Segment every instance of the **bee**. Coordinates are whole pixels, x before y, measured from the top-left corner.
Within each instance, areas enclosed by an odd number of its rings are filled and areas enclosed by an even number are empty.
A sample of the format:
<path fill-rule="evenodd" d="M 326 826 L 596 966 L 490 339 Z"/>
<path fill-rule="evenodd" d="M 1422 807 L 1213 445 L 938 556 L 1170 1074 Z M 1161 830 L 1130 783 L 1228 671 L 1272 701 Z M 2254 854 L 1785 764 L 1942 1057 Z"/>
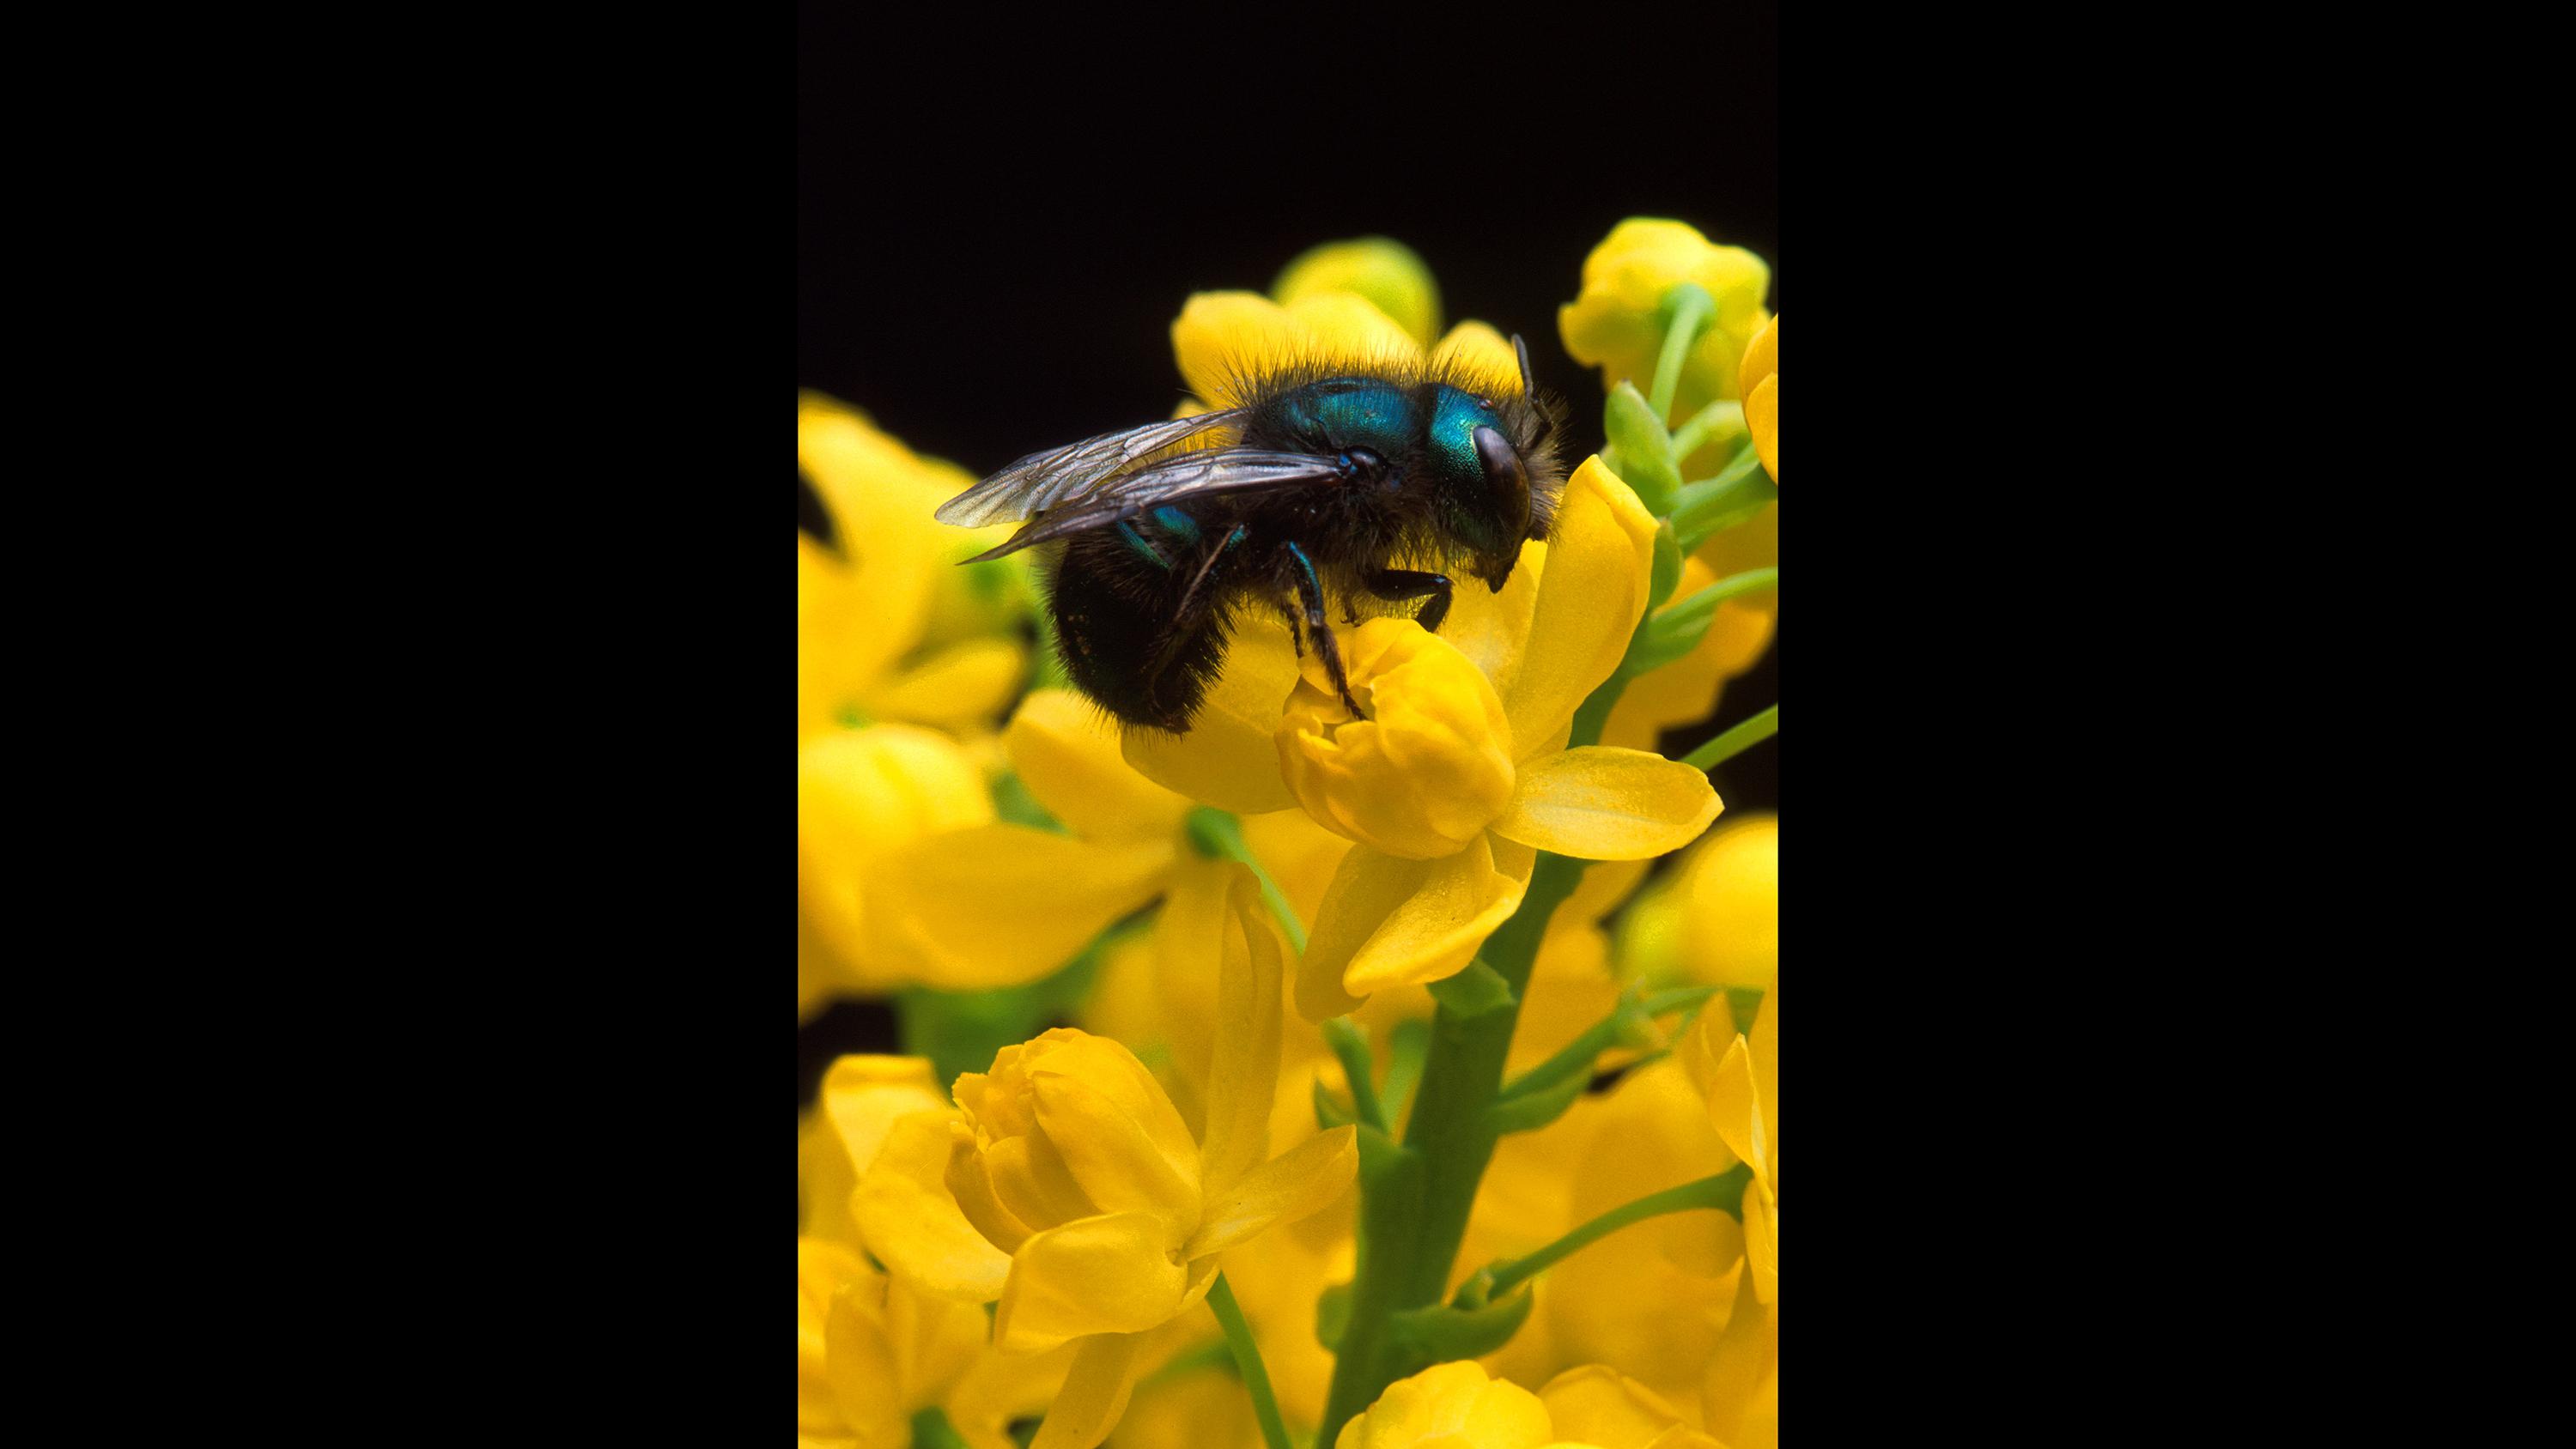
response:
<path fill-rule="evenodd" d="M 1026 526 L 970 563 L 1061 540 L 1048 598 L 1063 665 L 1080 690 L 1126 723 L 1184 734 L 1218 672 L 1239 611 L 1264 605 L 1282 613 L 1301 659 L 1310 644 L 1353 715 L 1365 713 L 1351 696 L 1326 598 L 1342 599 L 1346 624 L 1417 601 L 1415 620 L 1435 633 L 1449 610 L 1457 567 L 1497 592 L 1505 586 L 1526 540 L 1546 539 L 1566 478 L 1555 448 L 1565 409 L 1534 387 L 1525 343 L 1515 335 L 1519 391 L 1445 360 L 1356 366 L 1305 358 L 1258 367 L 1236 380 L 1235 407 L 1113 432 L 1017 460 L 939 508 L 940 521 L 965 526 L 1026 519 Z"/>

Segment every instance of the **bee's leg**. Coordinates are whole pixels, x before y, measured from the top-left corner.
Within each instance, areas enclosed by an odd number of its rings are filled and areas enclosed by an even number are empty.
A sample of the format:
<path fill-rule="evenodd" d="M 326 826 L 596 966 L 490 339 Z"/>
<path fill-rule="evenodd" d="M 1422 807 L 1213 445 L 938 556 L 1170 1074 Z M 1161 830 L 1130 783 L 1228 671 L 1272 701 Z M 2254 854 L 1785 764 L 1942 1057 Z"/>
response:
<path fill-rule="evenodd" d="M 1296 591 L 1304 610 L 1305 621 L 1330 680 L 1355 717 L 1367 718 L 1351 695 L 1336 639 L 1328 622 L 1322 590 L 1311 561 L 1300 547 L 1291 542 L 1285 549 L 1296 567 L 1293 572 Z"/>
<path fill-rule="evenodd" d="M 1300 613 L 1298 607 L 1281 600 L 1279 607 L 1288 625 L 1297 657 L 1302 658 L 1305 652 L 1304 637 L 1300 627 Z"/>
<path fill-rule="evenodd" d="M 1382 599 L 1397 601 L 1429 597 L 1417 612 L 1416 621 L 1427 631 L 1436 633 L 1449 610 L 1452 598 L 1452 581 L 1444 574 L 1391 569 L 1382 569 L 1363 577 L 1363 583 L 1371 593 Z"/>

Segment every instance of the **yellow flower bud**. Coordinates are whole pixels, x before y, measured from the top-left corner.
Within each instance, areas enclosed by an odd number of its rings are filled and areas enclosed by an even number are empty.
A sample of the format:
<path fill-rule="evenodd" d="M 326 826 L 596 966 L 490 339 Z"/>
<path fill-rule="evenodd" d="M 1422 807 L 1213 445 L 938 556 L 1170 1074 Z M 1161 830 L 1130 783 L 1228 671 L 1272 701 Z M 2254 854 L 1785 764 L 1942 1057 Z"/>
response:
<path fill-rule="evenodd" d="M 1567 349 L 1580 362 L 1601 367 L 1605 390 L 1627 378 L 1643 390 L 1650 385 L 1664 341 L 1666 321 L 1661 309 L 1666 292 L 1681 282 L 1694 282 L 1709 292 L 1716 305 L 1708 328 L 1685 355 L 1669 423 L 1680 421 L 1712 401 L 1741 397 L 1736 374 L 1748 340 L 1768 317 L 1762 306 L 1770 282 L 1769 264 L 1746 249 L 1713 244 L 1694 228 L 1678 221 L 1634 218 L 1621 222 L 1585 260 L 1579 297 L 1559 310 L 1560 330 Z"/>
<path fill-rule="evenodd" d="M 1481 1365 L 1471 1360 L 1443 1363 L 1389 1386 L 1365 1413 L 1345 1424 L 1335 1442 L 1335 1449 L 1536 1449 L 1555 1440 L 1550 1414 L 1538 1396 L 1510 1381 L 1492 1379 Z"/>
<path fill-rule="evenodd" d="M 1779 823 L 1776 815 L 1759 815 L 1736 821 L 1714 832 L 1692 853 L 1680 876 L 1681 915 L 1678 922 L 1677 963 L 1684 976 L 1702 983 L 1766 990 L 1776 982 L 1779 968 Z"/>
<path fill-rule="evenodd" d="M 1198 1224 L 1201 1208 L 1198 1145 L 1162 1088 L 1125 1045 L 1067 1027 L 997 1053 L 991 1072 L 961 1074 L 954 1093 L 965 1120 L 958 1125 L 947 1179 L 963 1210 L 988 1239 L 1008 1251 L 1032 1234 L 1102 1214 L 1144 1212 L 1158 1220 L 1166 1250 L 1176 1254 Z"/>
<path fill-rule="evenodd" d="M 1407 619 L 1383 618 L 1341 635 L 1350 691 L 1366 717 L 1354 717 L 1316 660 L 1310 657 L 1274 737 L 1283 775 L 1296 799 L 1316 822 L 1344 837 L 1397 857 L 1426 860 L 1453 856 L 1477 838 L 1511 803 L 1515 781 L 1510 722 L 1490 681 L 1458 649 Z"/>

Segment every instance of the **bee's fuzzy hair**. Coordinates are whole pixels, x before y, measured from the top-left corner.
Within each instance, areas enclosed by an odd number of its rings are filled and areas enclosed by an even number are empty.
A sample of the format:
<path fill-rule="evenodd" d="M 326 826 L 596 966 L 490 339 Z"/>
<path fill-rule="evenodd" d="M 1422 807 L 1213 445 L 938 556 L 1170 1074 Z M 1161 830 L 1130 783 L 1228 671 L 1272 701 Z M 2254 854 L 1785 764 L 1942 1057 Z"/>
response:
<path fill-rule="evenodd" d="M 1220 367 L 1219 396 L 1203 400 L 1213 407 L 1253 408 L 1297 387 L 1336 378 L 1361 376 L 1385 379 L 1408 388 L 1435 382 L 1490 400 L 1528 474 L 1531 491 L 1531 538 L 1548 538 L 1568 473 L 1558 448 L 1569 413 L 1566 403 L 1545 390 L 1526 391 L 1516 369 L 1501 371 L 1483 366 L 1462 352 L 1439 355 L 1383 349 L 1270 348 L 1226 357 Z"/>

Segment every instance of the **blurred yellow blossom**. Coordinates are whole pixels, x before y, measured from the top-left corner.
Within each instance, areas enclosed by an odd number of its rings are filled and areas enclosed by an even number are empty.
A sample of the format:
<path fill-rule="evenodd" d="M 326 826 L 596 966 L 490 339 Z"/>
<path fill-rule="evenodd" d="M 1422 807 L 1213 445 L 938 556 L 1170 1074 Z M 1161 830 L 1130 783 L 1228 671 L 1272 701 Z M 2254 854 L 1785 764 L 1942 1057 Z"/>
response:
<path fill-rule="evenodd" d="M 1421 346 L 1430 347 L 1439 333 L 1441 306 L 1436 282 L 1420 256 L 1399 242 L 1382 236 L 1319 245 L 1300 255 L 1285 268 L 1271 290 L 1275 301 L 1291 306 L 1309 296 L 1334 292 L 1353 293 L 1367 300 Z"/>
<path fill-rule="evenodd" d="M 1767 990 L 1776 980 L 1779 961 L 1779 824 L 1777 815 L 1763 813 L 1728 821 L 1694 846 L 1662 884 L 1636 903 L 1622 923 L 1619 947 L 1624 970 L 1648 982 L 1682 981 L 1755 990 Z"/>
<path fill-rule="evenodd" d="M 911 963 L 886 933 L 884 917 L 890 900 L 878 867 L 888 854 L 927 834 L 987 824 L 995 812 L 980 769 L 962 745 L 937 731 L 911 725 L 882 724 L 859 729 L 831 729 L 815 735 L 801 745 L 798 772 L 798 1013 L 801 1021 L 833 993 L 879 994 L 912 977 Z"/>
<path fill-rule="evenodd" d="M 1282 948 L 1248 868 L 1229 866 L 1217 1044 L 1204 1129 L 1196 1141 L 1159 1085 L 1125 1046 L 1061 1027 L 998 1054 L 990 1071 L 960 1076 L 946 1183 L 963 1214 L 1010 1263 L 993 1324 L 996 1347 L 1030 1353 L 1080 1341 L 1074 1367 L 1036 1442 L 1040 1449 L 1077 1449 L 1099 1443 L 1121 1415 L 1134 1380 L 1142 1338 L 1203 1298 L 1225 1252 L 1274 1225 L 1321 1209 L 1348 1188 L 1356 1167 L 1353 1128 L 1324 1132 L 1271 1160 L 1268 1143 L 1282 1022 Z"/>
<path fill-rule="evenodd" d="M 1704 1097 L 1710 1122 L 1753 1174 L 1741 1204 L 1746 1251 L 1757 1299 L 1767 1305 L 1776 1303 L 1778 1291 L 1778 989 L 1775 983 L 1762 1000 L 1749 1036 L 1733 1032 L 1726 1012 L 1704 1009 L 1677 1055 Z"/>
<path fill-rule="evenodd" d="M 1602 1363 L 1572 1368 L 1548 1381 L 1538 1394 L 1558 1435 L 1608 1449 L 1723 1449 L 1715 1439 L 1693 1427 L 1682 1409 L 1647 1386 Z"/>
<path fill-rule="evenodd" d="M 1539 1280 L 1545 1291 L 1521 1335 L 1532 1342 L 1505 1350 L 1516 1373 L 1551 1373 L 1587 1363 L 1609 1363 L 1675 1402 L 1691 1402 L 1726 1322 L 1743 1256 L 1743 1233 L 1735 1218 L 1714 1208 L 1659 1215 L 1612 1233 L 1549 1269 Z M 1712 1125 L 1701 1095 L 1683 1070 L 1666 1059 L 1635 1069 L 1593 1107 L 1570 1153 L 1550 1165 L 1565 1179 L 1561 1233 L 1645 1196 L 1723 1171 L 1736 1159 Z"/>
<path fill-rule="evenodd" d="M 1762 307 L 1770 282 L 1769 264 L 1743 248 L 1713 244 L 1695 228 L 1678 221 L 1632 218 L 1619 223 L 1584 261 L 1579 296 L 1559 310 L 1560 333 L 1569 353 L 1582 363 L 1600 366 L 1605 391 L 1625 379 L 1646 390 L 1653 378 L 1668 321 L 1662 310 L 1666 294 L 1679 283 L 1694 282 L 1709 293 L 1716 306 L 1706 330 L 1686 352 L 1667 425 L 1677 424 L 1713 401 L 1739 398 L 1738 369 L 1748 341 L 1771 315 Z"/>
<path fill-rule="evenodd" d="M 1779 324 L 1776 315 L 1753 337 L 1744 354 L 1739 370 L 1747 428 L 1764 468 L 1776 484 L 1778 477 L 1779 380 L 1778 376 Z"/>
<path fill-rule="evenodd" d="M 953 465 L 921 457 L 880 430 L 858 408 L 806 391 L 798 398 L 798 471 L 812 482 L 831 523 L 832 545 L 798 533 L 798 732 L 800 743 L 850 715 L 960 729 L 988 723 L 1017 692 L 1027 673 L 1028 655 L 1013 631 L 1029 606 L 1028 565 L 1001 560 L 960 569 L 953 565 L 1000 540 L 1008 528 L 960 529 L 936 522 L 936 506 L 976 480 Z"/>
<path fill-rule="evenodd" d="M 1494 1380 L 1475 1362 L 1442 1363 L 1388 1386 L 1368 1411 L 1344 1424 L 1333 1449 L 1537 1449 L 1557 1442 L 1547 1409 L 1536 1394 L 1507 1381 Z"/>

